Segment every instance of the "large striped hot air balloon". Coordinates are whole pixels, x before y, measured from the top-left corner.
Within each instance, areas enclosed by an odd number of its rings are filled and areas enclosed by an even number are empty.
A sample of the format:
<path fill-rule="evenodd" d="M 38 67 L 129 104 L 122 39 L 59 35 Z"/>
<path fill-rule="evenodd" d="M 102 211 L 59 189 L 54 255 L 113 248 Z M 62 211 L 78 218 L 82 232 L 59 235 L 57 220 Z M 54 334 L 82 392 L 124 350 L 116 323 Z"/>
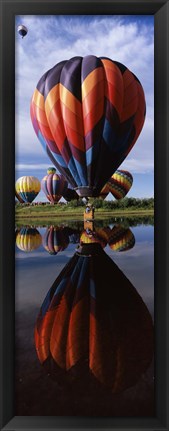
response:
<path fill-rule="evenodd" d="M 45 73 L 39 81 L 33 95 L 30 110 L 33 127 L 42 145 L 53 163 L 81 197 L 99 196 L 101 190 L 111 176 L 121 164 L 131 150 L 139 135 L 144 123 L 146 106 L 143 88 L 137 77 L 124 65 L 108 58 L 90 55 L 85 57 L 75 57 L 57 64 Z"/>
<path fill-rule="evenodd" d="M 57 278 L 47 295 L 41 308 L 35 327 L 35 344 L 39 361 L 45 366 L 50 375 L 63 381 L 67 378 L 81 386 L 81 390 L 88 385 L 88 380 L 105 387 L 109 387 L 113 393 L 122 391 L 136 384 L 151 362 L 153 350 L 153 329 L 152 320 L 148 310 L 135 288 L 115 264 L 105 253 L 99 244 L 84 244 L 70 260 Z"/>
<path fill-rule="evenodd" d="M 31 252 L 36 249 L 39 248 L 42 242 L 41 234 L 39 232 L 36 228 L 30 228 L 24 227 L 26 228 L 22 228 L 16 232 L 16 244 L 18 248 L 22 251 L 27 252 Z"/>
<path fill-rule="evenodd" d="M 47 172 L 47 175 L 45 175 L 41 182 L 41 187 L 47 198 L 50 202 L 55 203 L 56 203 L 60 200 L 67 188 L 67 182 L 63 176 L 59 174 L 56 173 L 56 169 L 54 168 L 49 168 Z"/>
<path fill-rule="evenodd" d="M 15 187 L 16 192 L 23 201 L 27 203 L 31 203 L 35 198 L 38 194 L 40 190 L 41 189 L 39 180 L 36 177 L 32 176 L 22 176 L 24 177 L 20 177 L 16 182 Z"/>

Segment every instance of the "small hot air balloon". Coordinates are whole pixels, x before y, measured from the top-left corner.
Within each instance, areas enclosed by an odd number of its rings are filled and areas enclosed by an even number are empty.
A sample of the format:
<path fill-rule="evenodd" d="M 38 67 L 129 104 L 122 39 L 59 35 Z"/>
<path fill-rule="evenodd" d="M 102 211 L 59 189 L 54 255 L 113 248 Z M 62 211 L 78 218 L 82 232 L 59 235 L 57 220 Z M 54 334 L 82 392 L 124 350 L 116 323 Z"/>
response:
<path fill-rule="evenodd" d="M 62 251 L 66 249 L 69 243 L 69 237 L 66 230 L 62 227 L 55 227 L 51 226 L 47 228 L 45 233 L 43 237 L 43 245 L 45 249 L 48 253 L 52 255 L 56 255 L 57 253 Z"/>
<path fill-rule="evenodd" d="M 119 200 L 120 199 L 124 198 L 129 191 L 133 183 L 133 179 L 132 175 L 128 171 L 122 170 L 117 170 L 112 176 L 107 183 L 106 186 L 108 188 L 109 192 L 111 192 L 114 197 Z"/>
<path fill-rule="evenodd" d="M 19 249 L 25 252 L 31 252 L 39 247 L 41 247 L 40 246 L 42 242 L 41 234 L 39 232 L 36 228 L 22 228 L 16 232 L 16 244 Z"/>
<path fill-rule="evenodd" d="M 133 147 L 143 127 L 146 108 L 143 88 L 137 77 L 124 65 L 108 58 L 90 55 L 83 58 L 79 56 L 60 62 L 42 76 L 37 85 L 32 98 L 30 111 L 32 123 L 37 136 L 52 162 L 81 197 L 97 197 L 108 180 L 121 164 Z"/>
<path fill-rule="evenodd" d="M 115 225 L 110 232 L 109 236 L 108 243 L 110 247 L 113 251 L 117 251 L 121 252 L 126 251 L 133 248 L 135 244 L 135 239 L 134 235 L 131 230 L 120 225 Z"/>
<path fill-rule="evenodd" d="M 73 383 L 75 391 L 76 384 L 84 391 L 85 387 L 89 388 L 88 382 L 108 388 L 114 393 L 120 392 L 136 384 L 151 363 L 153 352 L 153 325 L 149 311 L 134 287 L 113 261 L 108 257 L 99 244 L 84 244 L 70 260 L 52 285 L 42 305 L 35 327 L 35 345 L 39 360 L 46 368 L 50 375 L 63 381 L 67 378 Z"/>
<path fill-rule="evenodd" d="M 22 37 L 23 38 L 27 35 L 28 31 L 27 27 L 23 25 L 19 25 L 17 29 L 18 32 Z"/>
<path fill-rule="evenodd" d="M 52 168 L 52 173 L 50 167 L 47 172 L 47 175 L 42 179 L 41 184 L 42 189 L 46 196 L 49 201 L 53 203 L 57 203 L 61 198 L 63 195 L 63 194 L 67 189 L 67 182 L 63 176 L 59 174 L 56 173 L 56 169 Z"/>
<path fill-rule="evenodd" d="M 23 201 L 27 203 L 31 203 L 35 198 L 38 194 L 40 190 L 40 183 L 38 179 L 36 177 L 32 176 L 22 176 L 24 177 L 20 177 L 16 182 L 15 187 L 16 192 Z"/>

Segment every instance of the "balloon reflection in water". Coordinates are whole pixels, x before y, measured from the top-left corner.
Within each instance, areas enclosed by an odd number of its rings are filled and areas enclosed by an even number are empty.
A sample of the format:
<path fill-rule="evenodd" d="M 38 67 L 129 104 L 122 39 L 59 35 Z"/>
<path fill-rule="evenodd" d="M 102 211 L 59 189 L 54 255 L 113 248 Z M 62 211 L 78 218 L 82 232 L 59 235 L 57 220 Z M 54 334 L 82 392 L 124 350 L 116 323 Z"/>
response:
<path fill-rule="evenodd" d="M 48 293 L 41 308 L 35 327 L 35 342 L 37 354 L 40 362 L 45 366 L 47 371 L 52 377 L 61 382 L 68 381 L 83 388 L 89 383 L 109 388 L 114 393 L 120 392 L 136 384 L 151 362 L 153 351 L 153 326 L 151 317 L 147 308 L 136 290 L 118 267 L 105 253 L 99 244 L 85 244 L 75 253 L 55 281 Z"/>
<path fill-rule="evenodd" d="M 133 248 L 135 244 L 135 239 L 134 235 L 131 230 L 120 225 L 115 225 L 112 229 L 110 233 L 108 243 L 110 247 L 113 251 L 117 251 L 121 252 L 126 251 Z"/>
<path fill-rule="evenodd" d="M 83 244 L 99 243 L 102 247 L 103 248 L 105 248 L 108 242 L 109 235 L 111 231 L 109 228 L 96 228 L 93 230 L 87 229 L 83 231 L 80 237 L 80 243 Z"/>
<path fill-rule="evenodd" d="M 62 251 L 67 248 L 67 247 L 69 243 L 69 237 L 65 228 L 63 227 L 51 226 L 47 228 L 45 233 L 43 237 L 43 245 L 45 249 L 48 253 L 52 255 L 56 255 L 57 253 Z"/>
<path fill-rule="evenodd" d="M 16 232 L 16 244 L 19 249 L 25 252 L 30 252 L 36 249 L 41 246 L 42 240 L 41 235 L 37 229 L 35 228 L 25 227 Z"/>

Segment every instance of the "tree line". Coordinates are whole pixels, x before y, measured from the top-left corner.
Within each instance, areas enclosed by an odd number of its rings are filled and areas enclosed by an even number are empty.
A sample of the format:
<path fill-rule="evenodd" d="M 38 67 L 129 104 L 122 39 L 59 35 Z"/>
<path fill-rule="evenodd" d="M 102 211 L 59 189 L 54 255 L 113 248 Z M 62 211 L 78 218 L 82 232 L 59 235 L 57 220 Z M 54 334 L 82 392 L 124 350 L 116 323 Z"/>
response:
<path fill-rule="evenodd" d="M 99 198 L 96 198 L 92 200 L 94 201 L 90 200 L 93 204 L 96 209 L 99 208 L 115 210 L 128 208 L 132 209 L 154 209 L 154 198 L 142 198 L 142 199 L 130 197 L 130 198 L 126 197 L 125 198 L 118 200 L 103 200 Z M 67 206 L 71 208 L 84 207 L 86 203 L 81 199 L 77 199 L 79 200 L 73 200 L 68 203 L 67 202 Z"/>

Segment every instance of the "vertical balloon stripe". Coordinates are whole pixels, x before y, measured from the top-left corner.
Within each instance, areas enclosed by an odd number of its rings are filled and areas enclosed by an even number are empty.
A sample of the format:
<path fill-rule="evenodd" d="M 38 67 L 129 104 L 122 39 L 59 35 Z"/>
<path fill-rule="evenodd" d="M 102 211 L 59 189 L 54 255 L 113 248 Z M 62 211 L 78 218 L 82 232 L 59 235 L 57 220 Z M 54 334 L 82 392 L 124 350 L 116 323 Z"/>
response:
<path fill-rule="evenodd" d="M 102 62 L 104 67 L 106 78 L 105 95 L 106 97 L 116 110 L 120 119 L 121 119 L 122 112 L 123 108 L 124 98 L 123 93 L 124 95 L 124 87 L 123 78 L 121 73 L 119 69 L 112 61 L 107 59 L 103 59 Z"/>
<path fill-rule="evenodd" d="M 73 366 L 79 361 L 83 359 L 88 353 L 88 344 L 89 322 L 89 317 L 88 319 L 89 312 L 89 297 L 85 296 L 76 304 L 71 313 L 70 318 L 68 332 L 67 344 L 66 349 L 66 369 L 69 370 Z"/>
<path fill-rule="evenodd" d="M 77 361 L 84 357 L 88 350 L 88 337 L 89 323 L 88 319 L 89 309 L 89 299 L 88 290 L 86 290 L 88 283 L 89 276 L 88 267 L 88 258 L 84 259 L 80 257 L 78 262 L 81 269 L 74 298 L 69 324 L 68 333 L 67 348 L 67 352 L 66 359 L 67 369 L 71 368 Z M 82 332 L 85 336 L 81 337 Z"/>
<path fill-rule="evenodd" d="M 61 107 L 61 103 L 62 85 L 60 85 L 60 81 L 61 77 L 62 69 L 65 64 L 65 62 L 60 63 L 58 69 L 56 65 L 56 67 L 52 69 L 51 73 L 49 73 L 45 87 L 45 95 L 46 99 L 45 106 L 47 107 L 48 117 L 49 124 L 52 131 L 53 137 L 55 140 L 55 144 L 57 148 L 57 152 L 59 149 L 59 154 L 62 156 L 67 165 L 70 161 L 70 155 L 69 146 L 65 131 L 64 123 L 62 117 Z M 80 180 L 78 175 L 73 161 L 72 160 L 71 169 L 71 173 L 72 177 L 76 179 L 80 184 Z M 53 98 L 52 85 L 55 85 L 56 97 L 56 102 L 54 105 Z M 55 152 L 55 150 L 50 147 L 51 150 Z M 64 150 L 63 148 L 64 145 Z"/>

